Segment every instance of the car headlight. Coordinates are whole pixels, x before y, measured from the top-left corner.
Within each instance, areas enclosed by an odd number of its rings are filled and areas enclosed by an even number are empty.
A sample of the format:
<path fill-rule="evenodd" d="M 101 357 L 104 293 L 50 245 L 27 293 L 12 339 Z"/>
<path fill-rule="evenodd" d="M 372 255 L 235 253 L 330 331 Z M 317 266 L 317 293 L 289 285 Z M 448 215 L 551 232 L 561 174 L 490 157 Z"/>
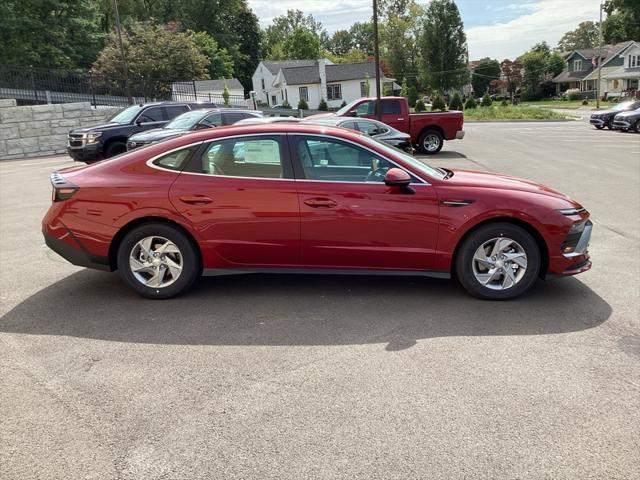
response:
<path fill-rule="evenodd" d="M 582 221 L 575 222 L 570 228 L 568 232 L 568 235 L 581 233 L 584 229 L 587 220 L 580 220 Z"/>
<path fill-rule="evenodd" d="M 97 139 L 103 134 L 99 132 L 97 133 L 88 133 L 86 136 L 86 143 L 91 144 L 91 143 L 95 143 L 97 140 Z"/>

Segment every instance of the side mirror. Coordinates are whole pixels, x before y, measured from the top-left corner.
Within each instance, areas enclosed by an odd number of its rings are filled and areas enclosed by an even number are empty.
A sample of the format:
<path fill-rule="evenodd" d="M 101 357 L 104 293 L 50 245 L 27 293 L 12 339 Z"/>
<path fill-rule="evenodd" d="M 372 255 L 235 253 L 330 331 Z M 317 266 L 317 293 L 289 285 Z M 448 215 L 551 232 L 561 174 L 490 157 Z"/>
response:
<path fill-rule="evenodd" d="M 351 110 L 347 112 L 346 116 L 352 117 L 356 117 L 357 115 L 356 111 L 355 110 Z"/>
<path fill-rule="evenodd" d="M 390 187 L 397 187 L 401 189 L 405 193 L 414 193 L 414 190 L 409 186 L 411 182 L 411 178 L 409 174 L 405 171 L 401 169 L 397 168 L 391 168 L 386 172 L 384 179 L 385 184 Z"/>

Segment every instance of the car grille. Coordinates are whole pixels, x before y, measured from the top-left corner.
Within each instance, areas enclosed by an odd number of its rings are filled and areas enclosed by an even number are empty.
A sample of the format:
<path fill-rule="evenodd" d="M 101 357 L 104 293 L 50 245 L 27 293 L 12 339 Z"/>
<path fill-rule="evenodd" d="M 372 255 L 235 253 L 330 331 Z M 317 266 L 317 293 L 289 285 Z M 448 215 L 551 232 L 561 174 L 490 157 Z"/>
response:
<path fill-rule="evenodd" d="M 80 147 L 84 146 L 84 139 L 82 134 L 69 134 L 68 137 L 68 143 L 70 147 Z"/>

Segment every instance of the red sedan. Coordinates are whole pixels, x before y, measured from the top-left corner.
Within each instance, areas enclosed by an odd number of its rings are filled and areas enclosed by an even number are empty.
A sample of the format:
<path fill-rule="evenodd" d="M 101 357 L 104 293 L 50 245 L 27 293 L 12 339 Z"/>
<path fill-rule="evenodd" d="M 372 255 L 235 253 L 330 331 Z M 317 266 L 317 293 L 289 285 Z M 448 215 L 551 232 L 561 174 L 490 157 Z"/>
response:
<path fill-rule="evenodd" d="M 53 204 L 43 220 L 43 232 L 47 245 L 75 265 L 120 272 L 123 279 L 141 295 L 152 298 L 168 298 L 187 290 L 200 276 L 251 272 L 395 274 L 456 278 L 472 295 L 488 299 L 510 299 L 522 293 L 547 274 L 574 275 L 592 267 L 587 250 L 592 227 L 587 210 L 563 194 L 536 183 L 500 174 L 433 168 L 403 152 L 351 130 L 300 124 L 268 124 L 226 127 L 196 132 L 88 166 L 70 168 L 52 173 Z"/>

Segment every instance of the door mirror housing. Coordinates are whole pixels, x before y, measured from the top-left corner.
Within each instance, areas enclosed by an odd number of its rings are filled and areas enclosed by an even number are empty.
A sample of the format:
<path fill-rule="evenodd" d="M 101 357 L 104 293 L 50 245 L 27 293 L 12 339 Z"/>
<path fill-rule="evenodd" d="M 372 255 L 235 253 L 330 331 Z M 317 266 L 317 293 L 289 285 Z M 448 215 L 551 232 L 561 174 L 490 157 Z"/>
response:
<path fill-rule="evenodd" d="M 405 171 L 401 169 L 397 168 L 391 168 L 386 172 L 384 179 L 385 184 L 390 187 L 396 187 L 401 189 L 405 193 L 414 193 L 414 190 L 410 186 L 411 180 L 411 176 Z"/>

